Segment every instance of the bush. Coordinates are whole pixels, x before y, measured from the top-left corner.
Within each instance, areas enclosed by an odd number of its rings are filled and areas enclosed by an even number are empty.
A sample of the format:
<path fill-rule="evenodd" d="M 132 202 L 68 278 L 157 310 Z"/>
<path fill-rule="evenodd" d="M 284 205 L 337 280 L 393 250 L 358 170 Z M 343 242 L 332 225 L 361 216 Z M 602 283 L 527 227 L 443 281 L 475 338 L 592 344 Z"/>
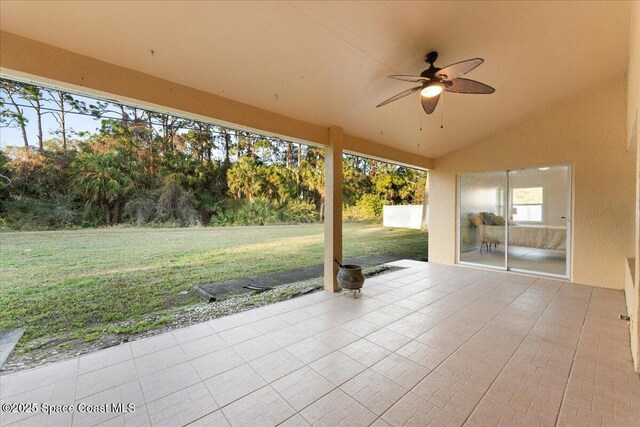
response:
<path fill-rule="evenodd" d="M 214 209 L 214 213 L 209 224 L 213 226 L 239 226 L 279 224 L 292 223 L 307 223 L 314 222 L 319 220 L 319 216 L 313 204 L 303 201 L 294 201 L 282 207 L 279 207 L 267 201 L 257 200 L 252 203 L 246 200 L 229 200 L 219 203 Z"/>
<path fill-rule="evenodd" d="M 365 194 L 352 206 L 343 207 L 343 219 L 349 221 L 359 221 L 380 220 L 382 217 L 383 206 L 389 202 L 379 195 L 371 194 Z"/>
<path fill-rule="evenodd" d="M 65 196 L 59 196 L 52 199 L 38 199 L 30 197 L 25 197 L 15 200 L 7 201 L 5 204 L 6 211 L 4 215 L 3 222 L 8 228 L 25 231 L 69 228 L 82 225 L 82 209 L 71 197 Z"/>
<path fill-rule="evenodd" d="M 310 223 L 319 221 L 320 219 L 319 213 L 313 203 L 301 200 L 297 200 L 287 204 L 286 206 L 282 208 L 282 214 L 284 222 L 293 223 Z"/>
<path fill-rule="evenodd" d="M 174 222 L 183 225 L 197 225 L 197 213 L 193 206 L 193 197 L 183 188 L 176 182 L 172 180 L 167 180 L 161 190 L 158 201 L 156 211 L 156 220 L 162 222 Z"/>
<path fill-rule="evenodd" d="M 234 225 L 255 225 L 276 224 L 282 222 L 280 212 L 272 205 L 268 202 L 264 201 L 254 201 L 254 203 L 245 203 L 236 211 Z"/>
<path fill-rule="evenodd" d="M 268 202 L 264 201 L 255 201 L 253 204 L 245 200 L 239 201 L 234 200 L 222 203 L 214 209 L 214 213 L 211 218 L 210 225 L 217 226 L 248 225 L 255 225 L 276 224 L 282 222 L 280 214 L 276 208 Z"/>
<path fill-rule="evenodd" d="M 151 195 L 141 195 L 133 198 L 125 204 L 124 211 L 129 220 L 136 225 L 141 226 L 153 221 L 156 215 L 157 202 Z"/>

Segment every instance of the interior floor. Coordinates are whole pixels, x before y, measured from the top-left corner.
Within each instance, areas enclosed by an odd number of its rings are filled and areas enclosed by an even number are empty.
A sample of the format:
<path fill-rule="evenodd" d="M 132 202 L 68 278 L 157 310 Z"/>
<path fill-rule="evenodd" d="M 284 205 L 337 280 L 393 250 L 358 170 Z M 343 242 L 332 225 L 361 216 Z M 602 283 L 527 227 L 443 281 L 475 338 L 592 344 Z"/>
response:
<path fill-rule="evenodd" d="M 545 249 L 517 246 L 509 246 L 509 268 L 514 269 L 518 269 L 555 275 L 566 276 L 566 250 L 561 250 Z M 505 262 L 505 248 L 503 244 L 496 247 L 492 246 L 490 251 L 486 251 L 486 247 L 481 250 L 479 246 L 470 249 L 461 253 L 461 261 L 490 266 L 496 266 L 503 267 Z"/>

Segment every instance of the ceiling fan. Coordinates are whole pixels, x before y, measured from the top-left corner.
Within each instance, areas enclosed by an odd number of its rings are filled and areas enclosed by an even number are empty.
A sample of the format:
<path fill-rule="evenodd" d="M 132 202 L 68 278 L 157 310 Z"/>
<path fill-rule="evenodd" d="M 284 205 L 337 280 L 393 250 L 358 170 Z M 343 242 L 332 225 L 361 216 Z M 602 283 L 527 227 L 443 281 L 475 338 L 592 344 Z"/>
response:
<path fill-rule="evenodd" d="M 434 63 L 437 59 L 438 53 L 434 51 L 426 54 L 425 61 L 430 66 L 418 76 L 406 75 L 389 75 L 388 77 L 393 79 L 417 83 L 421 84 L 401 92 L 377 105 L 376 107 L 380 107 L 419 91 L 421 95 L 421 104 L 424 110 L 427 114 L 431 114 L 435 109 L 439 100 L 440 96 L 443 91 L 455 93 L 470 94 L 490 94 L 495 92 L 494 88 L 483 83 L 461 77 L 476 68 L 485 61 L 481 58 L 476 58 L 463 61 L 449 65 L 443 68 L 434 67 Z"/>

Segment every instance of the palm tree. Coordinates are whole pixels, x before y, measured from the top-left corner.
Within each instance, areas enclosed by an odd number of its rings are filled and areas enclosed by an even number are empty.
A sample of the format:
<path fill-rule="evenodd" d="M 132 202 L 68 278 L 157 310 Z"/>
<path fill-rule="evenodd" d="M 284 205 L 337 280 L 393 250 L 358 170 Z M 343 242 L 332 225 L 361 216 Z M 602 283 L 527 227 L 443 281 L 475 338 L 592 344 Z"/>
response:
<path fill-rule="evenodd" d="M 135 162 L 128 160 L 119 151 L 103 153 L 86 152 L 79 154 L 73 164 L 75 172 L 74 186 L 86 199 L 88 205 L 92 205 L 103 209 L 105 214 L 105 225 L 109 227 L 112 223 L 111 218 L 111 208 L 114 207 L 113 224 L 117 225 L 122 198 L 134 187 L 132 178 L 136 172 Z"/>
<path fill-rule="evenodd" d="M 264 185 L 263 180 L 263 175 L 260 170 L 261 166 L 255 158 L 251 157 L 241 157 L 227 172 L 227 179 L 230 192 L 240 198 L 244 195 L 249 199 L 250 203 L 253 203 L 256 195 L 259 194 Z"/>

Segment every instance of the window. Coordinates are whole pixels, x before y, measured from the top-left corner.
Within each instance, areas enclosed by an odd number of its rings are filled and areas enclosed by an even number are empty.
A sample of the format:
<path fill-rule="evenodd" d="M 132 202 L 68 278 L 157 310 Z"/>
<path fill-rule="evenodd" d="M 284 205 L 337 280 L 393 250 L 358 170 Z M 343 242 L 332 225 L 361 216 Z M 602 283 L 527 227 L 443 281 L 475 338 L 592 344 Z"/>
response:
<path fill-rule="evenodd" d="M 543 189 L 542 187 L 533 187 L 529 188 L 514 188 L 512 192 L 512 210 L 511 214 L 514 221 L 527 222 L 542 222 Z"/>

